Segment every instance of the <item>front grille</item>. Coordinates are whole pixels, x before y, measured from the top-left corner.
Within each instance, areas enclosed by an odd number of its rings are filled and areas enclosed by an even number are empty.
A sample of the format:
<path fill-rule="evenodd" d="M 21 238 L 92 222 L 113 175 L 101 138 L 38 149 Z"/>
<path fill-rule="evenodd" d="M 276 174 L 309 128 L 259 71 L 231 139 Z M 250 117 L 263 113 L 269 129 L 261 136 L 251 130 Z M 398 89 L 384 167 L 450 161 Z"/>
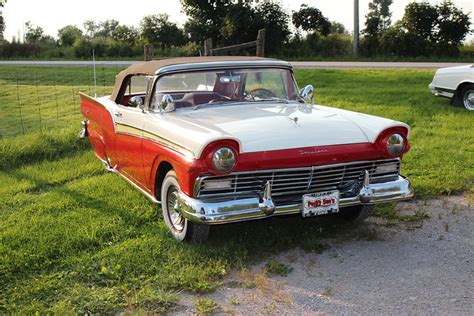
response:
<path fill-rule="evenodd" d="M 400 163 L 400 159 L 389 159 L 385 160 L 369 161 L 320 166 L 289 169 L 279 169 L 262 171 L 240 172 L 222 176 L 216 176 L 204 177 L 197 180 L 195 191 L 195 196 L 203 199 L 210 198 L 219 198 L 229 196 L 236 196 L 261 194 L 263 190 L 263 185 L 266 181 L 270 181 L 272 190 L 272 194 L 275 198 L 310 193 L 339 189 L 342 193 L 354 184 L 362 181 L 365 169 L 369 172 L 371 182 L 382 182 L 391 181 L 398 178 Z M 206 182 L 223 181 L 231 185 L 225 188 L 213 186 L 206 187 Z"/>

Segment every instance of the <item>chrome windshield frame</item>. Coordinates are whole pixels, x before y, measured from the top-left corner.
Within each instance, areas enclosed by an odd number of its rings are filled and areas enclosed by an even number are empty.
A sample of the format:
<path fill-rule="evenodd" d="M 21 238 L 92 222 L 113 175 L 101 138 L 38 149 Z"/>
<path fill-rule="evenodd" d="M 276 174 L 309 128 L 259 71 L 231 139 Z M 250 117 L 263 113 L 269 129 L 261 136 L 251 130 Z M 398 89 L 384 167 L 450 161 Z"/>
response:
<path fill-rule="evenodd" d="M 155 77 L 151 86 L 150 95 L 146 104 L 146 109 L 152 109 L 151 102 L 153 99 L 153 95 L 156 91 L 156 87 L 158 80 L 167 75 L 179 74 L 186 72 L 199 72 L 219 70 L 240 69 L 238 68 L 247 69 L 281 69 L 289 71 L 298 96 L 299 91 L 298 85 L 295 78 L 292 65 L 288 62 L 276 60 L 267 61 L 250 61 L 219 62 L 198 63 L 188 64 L 183 64 L 167 66 L 160 69 L 155 73 Z M 298 97 L 296 100 L 288 100 L 288 102 L 294 101 L 298 101 Z"/>

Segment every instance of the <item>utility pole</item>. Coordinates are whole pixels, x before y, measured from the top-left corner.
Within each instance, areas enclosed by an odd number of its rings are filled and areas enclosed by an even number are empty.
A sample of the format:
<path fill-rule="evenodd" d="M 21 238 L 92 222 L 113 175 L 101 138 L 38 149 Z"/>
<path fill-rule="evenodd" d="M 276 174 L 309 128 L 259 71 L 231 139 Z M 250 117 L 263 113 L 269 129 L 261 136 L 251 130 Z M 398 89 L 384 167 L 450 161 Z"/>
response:
<path fill-rule="evenodd" d="M 353 42 L 353 51 L 354 55 L 357 55 L 358 54 L 359 42 L 359 0 L 354 0 L 354 23 Z"/>

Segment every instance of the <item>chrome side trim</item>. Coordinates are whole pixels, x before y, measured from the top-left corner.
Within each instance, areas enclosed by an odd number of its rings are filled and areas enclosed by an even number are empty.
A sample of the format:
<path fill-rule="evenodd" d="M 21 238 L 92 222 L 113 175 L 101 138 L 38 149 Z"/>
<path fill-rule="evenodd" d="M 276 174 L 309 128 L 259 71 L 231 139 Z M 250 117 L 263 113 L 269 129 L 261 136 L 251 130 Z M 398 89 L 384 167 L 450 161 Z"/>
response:
<path fill-rule="evenodd" d="M 178 203 L 181 213 L 190 221 L 208 224 L 220 224 L 266 218 L 276 215 L 284 215 L 301 213 L 302 203 L 296 203 L 281 205 L 276 205 L 273 213 L 267 215 L 261 207 L 259 196 L 239 199 L 231 199 L 219 202 L 204 202 L 200 200 L 192 198 L 180 192 Z M 414 192 L 408 179 L 400 176 L 397 180 L 384 183 L 369 184 L 362 196 L 360 193 L 354 196 L 340 199 L 339 204 L 341 208 L 356 205 L 366 205 L 398 201 L 410 199 L 414 196 Z"/>
<path fill-rule="evenodd" d="M 190 149 L 159 136 L 146 130 L 122 123 L 116 122 L 114 116 L 109 109 L 109 108 L 96 99 L 81 92 L 79 94 L 84 97 L 95 102 L 105 108 L 109 113 L 114 126 L 114 133 L 120 134 L 127 135 L 149 140 L 159 144 L 165 146 L 182 154 L 186 156 L 194 158 L 195 157 L 194 152 Z"/>
<path fill-rule="evenodd" d="M 169 140 L 159 136 L 146 130 L 142 129 L 129 125 L 121 123 L 117 123 L 115 126 L 115 132 L 119 134 L 123 134 L 137 137 L 151 141 L 167 147 L 189 157 L 195 157 L 194 153 L 191 149 L 187 148 Z"/>
<path fill-rule="evenodd" d="M 117 170 L 117 166 L 112 167 L 109 163 L 107 159 L 105 160 L 102 159 L 96 155 L 96 156 L 104 165 L 106 171 L 112 173 L 116 174 L 120 176 L 128 182 L 133 187 L 146 196 L 152 202 L 156 204 L 161 204 L 161 202 L 159 201 L 152 195 L 143 189 L 126 176 Z"/>

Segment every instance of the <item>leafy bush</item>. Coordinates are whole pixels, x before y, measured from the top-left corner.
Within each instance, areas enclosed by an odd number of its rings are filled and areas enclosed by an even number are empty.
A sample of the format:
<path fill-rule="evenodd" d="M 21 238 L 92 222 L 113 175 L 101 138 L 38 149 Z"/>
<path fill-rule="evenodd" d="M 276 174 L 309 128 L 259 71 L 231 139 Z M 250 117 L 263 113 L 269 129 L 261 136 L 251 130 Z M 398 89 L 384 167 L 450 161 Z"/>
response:
<path fill-rule="evenodd" d="M 463 58 L 469 58 L 474 59 L 474 40 L 467 44 L 460 47 L 460 56 Z"/>
<path fill-rule="evenodd" d="M 191 42 L 183 46 L 180 46 L 176 47 L 176 46 L 161 48 L 155 48 L 154 51 L 154 58 L 171 57 L 178 57 L 195 56 L 199 56 L 200 46 L 196 43 Z"/>
<path fill-rule="evenodd" d="M 317 56 L 327 57 L 340 56 L 347 56 L 351 55 L 352 49 L 351 39 L 349 35 L 343 34 L 331 34 L 327 36 L 322 36 L 319 32 L 315 32 L 308 35 L 305 39 L 298 35 L 292 38 L 286 47 L 277 55 L 284 58 L 286 58 Z"/>

